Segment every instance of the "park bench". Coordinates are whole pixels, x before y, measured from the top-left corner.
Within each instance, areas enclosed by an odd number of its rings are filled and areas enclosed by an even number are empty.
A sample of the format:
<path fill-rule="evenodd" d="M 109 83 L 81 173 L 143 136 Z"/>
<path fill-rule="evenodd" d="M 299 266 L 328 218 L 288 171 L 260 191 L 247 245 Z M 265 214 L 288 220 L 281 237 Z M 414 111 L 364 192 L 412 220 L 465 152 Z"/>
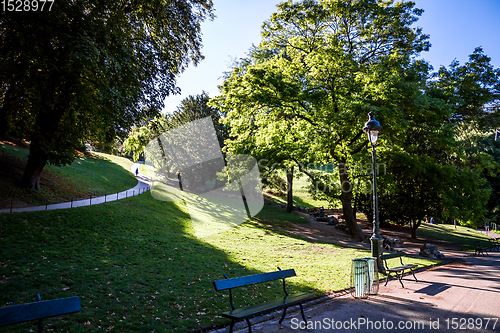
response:
<path fill-rule="evenodd" d="M 500 240 L 498 239 L 490 238 L 492 239 L 489 239 L 490 246 L 489 251 L 491 252 L 495 251 L 500 252 Z"/>
<path fill-rule="evenodd" d="M 387 272 L 387 277 L 385 285 L 386 286 L 389 280 L 391 273 L 395 273 L 401 284 L 404 289 L 404 285 L 402 281 L 403 276 L 405 271 L 410 271 L 415 279 L 416 283 L 418 281 L 414 273 L 415 268 L 419 266 L 415 264 L 404 264 L 402 258 L 406 254 L 403 252 L 396 252 L 388 254 L 383 254 L 379 257 L 383 260 L 386 272 Z M 388 260 L 400 257 L 400 266 L 390 268 L 388 265 Z"/>
<path fill-rule="evenodd" d="M 310 293 L 305 293 L 289 294 L 286 289 L 285 278 L 296 276 L 294 269 L 282 270 L 278 267 L 278 271 L 239 277 L 229 278 L 224 274 L 224 280 L 219 280 L 214 282 L 215 291 L 229 290 L 229 300 L 232 310 L 222 313 L 222 316 L 231 319 L 230 333 L 232 333 L 235 321 L 246 320 L 250 333 L 251 331 L 251 324 L 249 319 L 257 316 L 277 310 L 283 309 L 283 313 L 279 323 L 281 324 L 285 317 L 287 308 L 295 305 L 299 305 L 304 322 L 307 324 L 306 318 L 303 310 L 302 303 L 316 296 Z M 232 289 L 271 281 L 280 280 L 281 278 L 283 282 L 283 289 L 285 296 L 275 300 L 255 305 L 248 306 L 240 308 L 236 308 L 233 302 L 233 296 Z"/>
<path fill-rule="evenodd" d="M 34 320 L 38 320 L 38 333 L 43 332 L 43 319 L 51 317 L 74 313 L 80 311 L 81 307 L 79 297 L 73 297 L 58 299 L 43 301 L 41 301 L 40 296 L 36 294 L 37 302 L 8 306 L 0 308 L 0 326 L 15 324 Z"/>
<path fill-rule="evenodd" d="M 475 250 L 474 256 L 479 256 L 477 255 L 483 254 L 483 256 L 488 255 L 487 250 L 488 252 L 488 248 L 481 245 L 480 241 L 473 241 L 473 245 Z"/>

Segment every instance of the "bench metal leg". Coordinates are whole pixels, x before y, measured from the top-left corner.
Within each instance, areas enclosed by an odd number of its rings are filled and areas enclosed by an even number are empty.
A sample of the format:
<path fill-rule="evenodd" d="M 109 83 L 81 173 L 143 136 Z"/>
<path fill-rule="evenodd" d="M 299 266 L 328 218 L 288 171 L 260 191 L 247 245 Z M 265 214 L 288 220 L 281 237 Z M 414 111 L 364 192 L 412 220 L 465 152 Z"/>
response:
<path fill-rule="evenodd" d="M 235 323 L 234 318 L 231 322 L 229 333 L 233 333 L 233 328 Z"/>
<path fill-rule="evenodd" d="M 390 276 L 390 272 L 388 272 L 385 284 L 384 283 L 384 287 L 385 285 L 386 287 L 389 280 Z"/>
<path fill-rule="evenodd" d="M 43 321 L 44 320 L 40 319 L 38 321 L 38 333 L 42 333 L 43 331 Z M 39 294 L 36 294 L 36 299 L 39 303 L 41 300 L 41 298 Z"/>
<path fill-rule="evenodd" d="M 307 320 L 304 313 L 303 307 L 301 303 L 299 303 L 300 308 L 301 310 L 301 314 L 304 321 L 307 327 Z"/>
<path fill-rule="evenodd" d="M 418 281 L 414 273 L 414 270 L 411 270 L 411 272 L 416 282 L 418 282 Z"/>
<path fill-rule="evenodd" d="M 249 319 L 246 319 L 247 325 L 248 323 L 249 333 L 253 332 L 252 331 L 251 324 Z"/>
<path fill-rule="evenodd" d="M 400 282 L 403 288 L 404 288 L 404 285 L 402 281 L 403 276 L 403 272 L 399 273 L 401 274 L 397 274 L 398 279 L 399 277 L 399 282 Z"/>
<path fill-rule="evenodd" d="M 286 306 L 283 310 L 283 313 L 281 318 L 279 322 L 280 325 L 283 321 L 286 315 L 287 308 Z"/>

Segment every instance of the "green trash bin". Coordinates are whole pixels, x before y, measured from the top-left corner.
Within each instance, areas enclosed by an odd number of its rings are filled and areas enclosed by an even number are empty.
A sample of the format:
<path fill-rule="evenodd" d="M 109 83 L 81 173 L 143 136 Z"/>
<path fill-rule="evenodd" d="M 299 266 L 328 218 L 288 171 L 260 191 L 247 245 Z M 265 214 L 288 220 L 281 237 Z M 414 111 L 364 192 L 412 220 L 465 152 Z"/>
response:
<path fill-rule="evenodd" d="M 351 279 L 351 288 L 354 288 L 353 295 L 356 298 L 363 298 L 367 297 L 366 288 L 367 263 L 365 259 L 358 258 L 352 260 Z"/>
<path fill-rule="evenodd" d="M 378 293 L 379 287 L 379 278 L 378 271 L 377 258 L 375 257 L 364 257 L 366 258 L 361 258 L 365 260 L 366 260 L 367 268 L 367 290 L 367 294 L 369 294 L 374 295 Z"/>
<path fill-rule="evenodd" d="M 372 294 L 376 294 L 378 291 L 378 284 L 379 286 L 378 275 L 377 260 L 373 257 L 366 257 L 364 258 L 358 258 L 352 260 L 351 276 L 351 288 L 353 288 L 353 297 L 358 298 L 365 298 Z"/>

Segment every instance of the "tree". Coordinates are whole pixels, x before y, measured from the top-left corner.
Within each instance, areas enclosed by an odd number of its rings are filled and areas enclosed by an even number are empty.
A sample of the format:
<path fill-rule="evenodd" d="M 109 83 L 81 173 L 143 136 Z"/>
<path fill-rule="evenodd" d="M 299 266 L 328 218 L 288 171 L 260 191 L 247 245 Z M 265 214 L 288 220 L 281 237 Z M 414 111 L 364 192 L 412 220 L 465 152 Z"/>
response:
<path fill-rule="evenodd" d="M 207 105 L 210 99 L 209 94 L 203 91 L 201 94 L 194 96 L 189 96 L 182 100 L 176 111 L 169 117 L 168 125 L 169 129 L 200 119 L 207 117 L 211 117 L 221 149 L 224 145 L 224 140 L 229 136 L 229 127 L 220 121 L 222 115 L 218 109 Z"/>
<path fill-rule="evenodd" d="M 486 206 L 491 190 L 486 181 L 495 177 L 498 167 L 493 158 L 486 153 L 485 137 L 483 128 L 487 127 L 486 118 L 493 123 L 497 121 L 493 112 L 485 113 L 481 104 L 493 96 L 497 78 L 491 75 L 479 74 L 478 67 L 495 74 L 486 56 L 479 57 L 477 48 L 466 65 L 472 69 L 464 70 L 455 60 L 449 70 L 444 67 L 440 68 L 439 73 L 449 73 L 453 71 L 453 80 L 447 75 L 430 74 L 430 67 L 421 66 L 414 74 L 422 78 L 418 87 L 408 99 L 409 104 L 415 109 L 406 120 L 406 127 L 401 129 L 391 140 L 390 145 L 383 146 L 380 150 L 380 159 L 387 164 L 387 174 L 379 178 L 380 221 L 391 221 L 402 225 L 409 224 L 412 238 L 416 238 L 417 229 L 426 216 L 448 220 L 458 220 L 475 226 L 482 225 L 486 217 Z M 363 206 L 365 214 L 372 215 L 371 198 L 365 196 Z M 480 93 L 469 93 L 462 88 L 465 81 L 470 89 Z M 481 65 L 474 64 L 475 60 L 480 60 Z"/>
<path fill-rule="evenodd" d="M 113 141 L 117 135 L 122 134 L 142 118 L 152 118 L 162 109 L 164 99 L 167 95 L 178 92 L 176 77 L 191 61 L 196 64 L 202 59 L 200 23 L 207 18 L 213 18 L 212 0 L 160 1 L 155 0 L 138 2 L 88 1 L 74 1 L 62 0 L 54 3 L 50 11 L 0 12 L 0 19 L 0 123 L 0 135 L 15 135 L 25 137 L 30 143 L 30 153 L 22 181 L 23 186 L 40 190 L 40 174 L 46 163 L 62 165 L 71 163 L 75 157 L 74 148 L 84 140 Z"/>
<path fill-rule="evenodd" d="M 281 153 L 296 161 L 299 166 L 314 162 L 320 165 L 333 162 L 339 167 L 338 180 L 345 190 L 324 192 L 341 200 L 345 221 L 354 237 L 362 241 L 365 237 L 356 222 L 352 207 L 351 175 L 348 166 L 365 154 L 367 145 L 362 129 L 369 111 L 375 111 L 379 120 L 392 126 L 386 134 L 396 133 L 400 127 L 404 127 L 405 117 L 400 107 L 403 103 L 401 91 L 408 86 L 404 73 L 413 66 L 413 57 L 429 47 L 428 38 L 420 29 L 411 27 L 423 10 L 414 9 L 414 3 L 404 2 L 365 0 L 342 1 L 338 0 L 322 1 L 303 0 L 295 3 L 289 1 L 278 4 L 278 10 L 263 26 L 263 40 L 259 47 L 261 56 L 258 60 L 242 62 L 222 84 L 221 94 L 211 102 L 226 114 L 225 121 L 231 125 L 231 133 L 234 138 L 226 142 L 228 149 L 237 153 L 246 148 L 253 137 L 261 137 L 262 146 L 256 148 L 283 149 Z M 281 145 L 272 147 L 276 140 L 265 140 L 264 137 L 273 127 L 289 128 L 287 143 L 291 141 L 300 142 L 303 149 L 295 150 L 296 145 Z"/>
<path fill-rule="evenodd" d="M 456 123 L 469 122 L 477 123 L 482 128 L 493 128 L 499 126 L 500 112 L 499 108 L 494 108 L 489 112 L 485 112 L 484 105 L 500 97 L 500 69 L 494 69 L 490 62 L 490 58 L 484 54 L 482 48 L 478 46 L 469 57 L 469 61 L 462 65 L 455 59 L 448 68 L 441 66 L 438 71 L 434 74 L 432 79 L 427 88 L 428 93 L 445 101 L 452 110 L 451 120 Z"/>

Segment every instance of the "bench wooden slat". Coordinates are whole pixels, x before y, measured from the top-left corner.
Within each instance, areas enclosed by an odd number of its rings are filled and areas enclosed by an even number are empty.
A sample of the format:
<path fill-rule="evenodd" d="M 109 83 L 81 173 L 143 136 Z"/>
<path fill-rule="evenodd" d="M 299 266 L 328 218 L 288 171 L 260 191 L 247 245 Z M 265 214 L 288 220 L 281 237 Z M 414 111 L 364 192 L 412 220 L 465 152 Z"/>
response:
<path fill-rule="evenodd" d="M 300 303 L 307 299 L 315 297 L 315 295 L 310 293 L 299 293 L 297 294 L 293 294 L 283 298 L 275 300 L 234 310 L 222 313 L 222 316 L 229 318 L 244 319 L 256 316 L 286 307 L 292 306 Z"/>
<path fill-rule="evenodd" d="M 0 308 L 0 326 L 2 326 L 34 320 L 63 315 L 77 312 L 81 310 L 80 300 L 78 296 L 73 297 L 51 300 L 15 305 Z"/>
<path fill-rule="evenodd" d="M 219 291 L 234 288 L 266 282 L 296 276 L 294 269 L 284 270 L 278 271 L 247 276 L 238 277 L 221 280 L 215 281 L 214 284 L 215 290 Z"/>
<path fill-rule="evenodd" d="M 383 260 L 386 260 L 400 257 L 405 256 L 405 253 L 403 252 L 394 252 L 396 253 L 383 254 L 379 257 Z"/>
<path fill-rule="evenodd" d="M 386 270 L 394 272 L 398 271 L 402 271 L 408 269 L 410 269 L 418 267 L 418 265 L 412 264 L 408 264 L 404 265 L 388 269 Z"/>

